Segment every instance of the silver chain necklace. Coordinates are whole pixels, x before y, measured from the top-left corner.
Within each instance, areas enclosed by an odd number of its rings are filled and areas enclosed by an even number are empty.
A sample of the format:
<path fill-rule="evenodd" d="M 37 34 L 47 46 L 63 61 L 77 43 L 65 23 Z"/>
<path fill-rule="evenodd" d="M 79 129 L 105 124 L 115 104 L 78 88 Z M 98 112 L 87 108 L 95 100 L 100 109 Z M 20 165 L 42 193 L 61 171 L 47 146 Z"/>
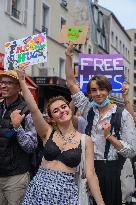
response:
<path fill-rule="evenodd" d="M 72 144 L 76 144 L 79 142 L 77 140 L 73 139 L 75 137 L 76 131 L 75 129 L 67 138 L 63 135 L 61 131 L 59 130 L 58 134 L 59 136 L 62 140 L 64 145 L 68 144 L 68 143 Z"/>

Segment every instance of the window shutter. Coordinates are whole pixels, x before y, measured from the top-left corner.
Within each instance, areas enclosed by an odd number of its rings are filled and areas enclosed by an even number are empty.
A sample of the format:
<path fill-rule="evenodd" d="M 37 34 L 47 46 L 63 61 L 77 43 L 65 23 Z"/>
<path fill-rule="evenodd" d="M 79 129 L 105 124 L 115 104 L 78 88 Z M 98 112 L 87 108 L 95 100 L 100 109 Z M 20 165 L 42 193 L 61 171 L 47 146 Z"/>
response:
<path fill-rule="evenodd" d="M 12 4 L 12 0 L 6 0 L 5 3 L 5 12 L 10 15 L 11 15 L 11 10 Z"/>

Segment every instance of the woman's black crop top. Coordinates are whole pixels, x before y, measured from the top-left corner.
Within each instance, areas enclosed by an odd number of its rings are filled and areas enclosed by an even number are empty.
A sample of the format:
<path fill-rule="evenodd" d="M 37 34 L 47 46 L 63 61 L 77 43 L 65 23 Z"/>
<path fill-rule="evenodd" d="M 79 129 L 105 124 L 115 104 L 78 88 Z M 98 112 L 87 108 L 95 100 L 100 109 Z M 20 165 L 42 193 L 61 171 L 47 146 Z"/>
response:
<path fill-rule="evenodd" d="M 73 148 L 62 152 L 61 151 L 58 146 L 57 146 L 55 142 L 53 142 L 53 135 L 55 131 L 53 130 L 49 138 L 44 146 L 43 153 L 45 160 L 50 161 L 56 160 L 60 161 L 66 165 L 67 166 L 72 168 L 78 166 L 81 160 L 81 141 L 78 147 L 77 148 Z"/>

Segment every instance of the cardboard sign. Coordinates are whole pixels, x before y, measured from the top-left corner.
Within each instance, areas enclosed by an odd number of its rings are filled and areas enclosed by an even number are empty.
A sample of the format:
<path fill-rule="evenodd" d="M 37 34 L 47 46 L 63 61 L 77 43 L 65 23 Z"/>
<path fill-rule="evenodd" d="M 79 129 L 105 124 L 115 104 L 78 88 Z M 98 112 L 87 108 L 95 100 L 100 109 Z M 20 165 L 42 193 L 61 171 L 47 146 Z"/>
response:
<path fill-rule="evenodd" d="M 69 26 L 63 25 L 62 29 L 59 36 L 59 42 L 62 43 L 69 43 L 70 41 L 74 43 L 75 44 L 85 44 L 86 39 L 88 30 L 88 26 Z"/>
<path fill-rule="evenodd" d="M 86 92 L 86 86 L 89 80 L 95 75 L 100 74 L 104 75 L 108 78 L 112 85 L 112 92 L 115 93 L 119 93 L 123 92 L 121 90 L 122 83 L 124 82 L 124 70 L 123 55 L 117 54 L 80 54 L 79 56 L 80 58 L 78 74 L 78 80 L 80 85 L 80 89 L 84 92 Z"/>
<path fill-rule="evenodd" d="M 20 39 L 5 43 L 5 52 L 4 65 L 4 69 L 7 70 L 12 70 L 17 68 L 19 64 L 26 62 L 29 62 L 30 64 L 30 65 L 47 62 L 47 45 L 46 32 L 35 35 L 26 37 L 27 38 Z"/>

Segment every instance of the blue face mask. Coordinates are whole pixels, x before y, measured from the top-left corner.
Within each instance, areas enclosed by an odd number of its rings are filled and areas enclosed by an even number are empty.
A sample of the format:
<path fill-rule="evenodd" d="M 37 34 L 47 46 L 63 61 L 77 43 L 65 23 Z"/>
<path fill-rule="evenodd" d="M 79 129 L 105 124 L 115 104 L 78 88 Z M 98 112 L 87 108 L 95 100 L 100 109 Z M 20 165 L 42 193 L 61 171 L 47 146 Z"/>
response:
<path fill-rule="evenodd" d="M 102 104 L 98 104 L 97 102 L 93 100 L 92 103 L 92 105 L 97 106 L 95 107 L 101 108 L 105 107 L 110 101 L 109 98 L 106 98 L 104 102 Z"/>

